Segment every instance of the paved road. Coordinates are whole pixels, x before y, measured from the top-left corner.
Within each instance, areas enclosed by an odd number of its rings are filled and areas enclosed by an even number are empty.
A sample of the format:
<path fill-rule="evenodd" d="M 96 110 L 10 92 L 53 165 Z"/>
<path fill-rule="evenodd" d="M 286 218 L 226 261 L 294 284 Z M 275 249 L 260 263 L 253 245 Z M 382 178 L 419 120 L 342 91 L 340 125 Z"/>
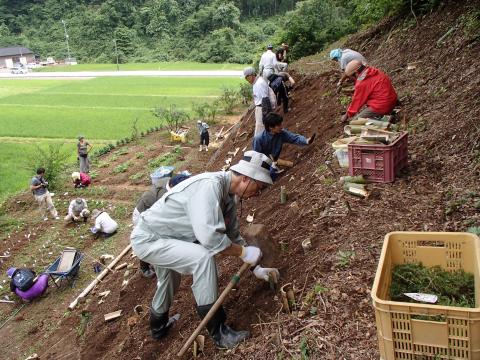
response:
<path fill-rule="evenodd" d="M 13 74 L 5 72 L 0 73 L 0 78 L 27 79 L 43 78 L 54 79 L 90 78 L 99 77 L 122 77 L 135 76 L 158 77 L 240 77 L 243 75 L 242 71 L 236 70 L 208 70 L 186 71 L 153 71 L 91 71 L 69 72 L 31 72 L 27 74 Z"/>

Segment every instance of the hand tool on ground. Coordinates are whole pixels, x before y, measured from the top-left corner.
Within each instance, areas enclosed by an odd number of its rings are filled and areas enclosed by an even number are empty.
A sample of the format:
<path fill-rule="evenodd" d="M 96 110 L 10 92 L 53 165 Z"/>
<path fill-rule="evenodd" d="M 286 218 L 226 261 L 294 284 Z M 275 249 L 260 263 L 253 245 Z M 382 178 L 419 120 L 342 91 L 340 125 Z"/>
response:
<path fill-rule="evenodd" d="M 178 357 L 182 357 L 189 347 L 194 341 L 197 337 L 201 331 L 223 303 L 226 297 L 232 288 L 239 282 L 240 278 L 244 271 L 248 269 L 252 265 L 248 263 L 244 263 L 239 270 L 231 279 L 229 283 L 219 297 L 210 310 L 191 335 L 180 350 L 177 355 Z"/>
<path fill-rule="evenodd" d="M 273 267 L 275 260 L 277 260 L 280 250 L 278 246 L 272 241 L 267 229 L 263 224 L 251 224 L 246 231 L 242 234 L 249 245 L 253 245 L 259 247 L 261 250 L 263 255 L 260 263 L 265 267 Z M 251 267 L 252 264 L 244 263 L 240 269 L 232 278 L 229 283 L 210 310 L 177 354 L 179 358 L 184 354 L 200 332 L 222 304 L 231 289 L 237 285 L 244 271 Z M 271 285 L 276 287 L 277 277 L 273 276 L 271 281 L 276 283 Z"/>

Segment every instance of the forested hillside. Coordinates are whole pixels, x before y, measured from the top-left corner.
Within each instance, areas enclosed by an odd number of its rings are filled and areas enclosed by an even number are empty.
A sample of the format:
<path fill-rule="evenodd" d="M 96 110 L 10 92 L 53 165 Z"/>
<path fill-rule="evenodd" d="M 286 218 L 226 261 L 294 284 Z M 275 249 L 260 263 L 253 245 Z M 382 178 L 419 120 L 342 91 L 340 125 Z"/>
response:
<path fill-rule="evenodd" d="M 119 62 L 146 62 L 188 60 L 203 62 L 218 62 L 251 63 L 269 41 L 277 45 L 286 41 L 290 46 L 292 58 L 296 58 L 314 53 L 322 49 L 325 44 L 356 30 L 363 25 L 372 23 L 386 15 L 399 11 L 413 9 L 418 12 L 426 12 L 438 4 L 439 0 L 417 0 L 412 2 L 407 0 L 310 0 L 304 1 L 290 0 L 65 0 L 0 0 L 0 46 L 21 45 L 27 46 L 43 58 L 51 55 L 60 60 L 67 56 L 65 30 L 68 34 L 71 55 L 82 62 L 112 63 L 116 61 L 115 42 L 118 48 Z"/>

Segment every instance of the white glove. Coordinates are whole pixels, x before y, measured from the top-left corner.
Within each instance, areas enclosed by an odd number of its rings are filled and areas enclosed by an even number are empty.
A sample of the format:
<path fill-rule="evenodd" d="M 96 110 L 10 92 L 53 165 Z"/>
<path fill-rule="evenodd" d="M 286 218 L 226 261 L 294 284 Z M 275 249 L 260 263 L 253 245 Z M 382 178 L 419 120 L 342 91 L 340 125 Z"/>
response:
<path fill-rule="evenodd" d="M 259 261 L 262 255 L 261 251 L 258 247 L 252 246 L 247 246 L 242 248 L 242 253 L 239 257 L 246 263 L 250 263 L 248 264 L 254 265 Z"/>
<path fill-rule="evenodd" d="M 253 272 L 255 276 L 259 279 L 267 281 L 269 281 L 269 274 L 273 272 L 274 273 L 276 274 L 277 278 L 277 280 L 280 276 L 278 269 L 274 268 L 264 268 L 259 265 L 257 265 L 254 270 Z"/>

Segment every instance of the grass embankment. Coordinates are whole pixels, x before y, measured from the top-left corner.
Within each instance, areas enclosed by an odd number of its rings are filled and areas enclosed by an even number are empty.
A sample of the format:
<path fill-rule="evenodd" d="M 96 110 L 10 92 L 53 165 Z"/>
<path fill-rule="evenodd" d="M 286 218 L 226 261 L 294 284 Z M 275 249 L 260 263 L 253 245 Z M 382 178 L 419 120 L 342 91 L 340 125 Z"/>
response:
<path fill-rule="evenodd" d="M 151 111 L 154 107 L 172 104 L 189 111 L 193 102 L 210 102 L 220 95 L 223 87 L 237 87 L 241 79 L 192 77 L 184 78 L 164 78 L 142 77 L 114 78 L 97 78 L 85 80 L 0 80 L 0 110 L 2 114 L 0 130 L 0 173 L 2 180 L 0 187 L 0 199 L 6 195 L 26 188 L 33 169 L 27 169 L 27 159 L 36 148 L 35 143 L 41 146 L 47 145 L 46 139 L 63 143 L 72 151 L 72 159 L 75 159 L 76 137 L 82 133 L 90 143 L 99 146 L 131 134 L 134 119 L 138 119 L 137 126 L 140 131 L 159 124 L 159 120 L 153 116 Z"/>
<path fill-rule="evenodd" d="M 227 63 L 223 64 L 186 62 L 169 62 L 165 63 L 135 63 L 119 64 L 119 70 L 124 71 L 156 70 L 166 71 L 175 70 L 241 70 L 246 66 L 243 64 L 233 64 Z M 79 64 L 74 66 L 66 65 L 58 65 L 45 67 L 34 69 L 37 72 L 64 72 L 87 71 L 117 71 L 117 64 Z"/>

